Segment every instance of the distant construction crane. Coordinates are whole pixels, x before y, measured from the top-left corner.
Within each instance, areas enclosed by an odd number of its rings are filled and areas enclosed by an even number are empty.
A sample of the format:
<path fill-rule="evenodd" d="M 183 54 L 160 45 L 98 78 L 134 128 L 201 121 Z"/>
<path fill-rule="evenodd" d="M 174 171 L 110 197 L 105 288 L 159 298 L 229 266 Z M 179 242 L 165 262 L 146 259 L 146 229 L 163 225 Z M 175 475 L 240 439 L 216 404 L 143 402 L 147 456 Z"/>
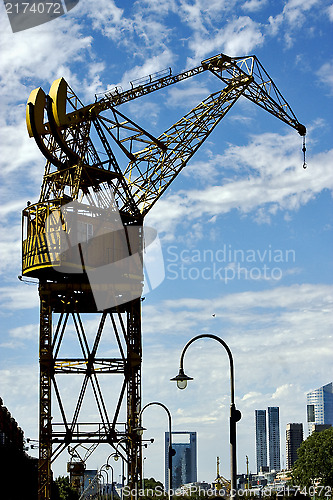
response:
<path fill-rule="evenodd" d="M 133 491 L 137 486 L 142 472 L 141 438 L 136 431 L 141 404 L 141 301 L 143 274 L 141 263 L 144 247 L 142 226 L 145 216 L 238 99 L 243 96 L 292 127 L 304 138 L 307 130 L 298 120 L 270 77 L 255 56 L 235 57 L 220 54 L 203 61 L 199 66 L 178 74 L 150 75 L 148 79 L 133 81 L 129 90 L 113 89 L 91 104 L 84 105 L 62 77 L 52 84 L 48 96 L 40 87 L 32 91 L 27 104 L 27 130 L 47 160 L 39 200 L 23 209 L 22 275 L 39 279 L 40 315 L 39 356 L 40 361 L 39 460 L 39 500 L 49 500 L 52 477 L 51 464 L 67 446 L 73 443 L 106 443 L 121 450 L 128 467 L 128 484 Z M 120 105 L 195 76 L 208 71 L 220 80 L 222 89 L 212 93 L 157 138 L 118 110 Z M 116 401 L 106 401 L 101 381 L 111 374 L 123 378 Z M 76 398 L 71 391 L 71 407 L 66 409 L 62 395 L 69 390 L 67 374 L 80 379 L 81 385 Z M 96 405 L 96 418 L 84 419 L 82 414 L 89 386 Z M 66 355 L 66 349 L 71 347 L 75 335 L 79 349 L 75 357 Z M 101 340 L 108 339 L 109 351 L 100 352 Z M 107 270 L 109 265 L 115 270 L 112 287 Z M 127 402 L 127 416 L 121 420 L 121 412 L 125 398 Z M 117 265 L 126 262 L 125 270 Z"/>
<path fill-rule="evenodd" d="M 225 494 L 229 494 L 230 492 L 231 486 L 231 482 L 229 481 L 220 474 L 220 459 L 221 458 L 217 457 L 217 475 L 215 480 L 213 484 L 214 484 L 216 490 L 219 491 L 223 489 L 224 491 L 225 489 Z"/>

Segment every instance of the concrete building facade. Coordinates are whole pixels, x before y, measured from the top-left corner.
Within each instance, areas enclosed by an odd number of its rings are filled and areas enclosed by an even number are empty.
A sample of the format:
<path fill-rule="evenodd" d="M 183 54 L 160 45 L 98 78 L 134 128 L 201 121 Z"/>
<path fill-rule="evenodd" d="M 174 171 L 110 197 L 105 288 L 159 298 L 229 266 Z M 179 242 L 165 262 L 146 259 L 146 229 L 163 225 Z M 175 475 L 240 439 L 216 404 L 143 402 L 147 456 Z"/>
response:
<path fill-rule="evenodd" d="M 326 385 L 312 391 L 307 394 L 307 412 L 308 434 L 310 435 L 312 432 L 314 424 L 327 425 L 333 425 L 333 382 L 326 384 Z"/>
<path fill-rule="evenodd" d="M 266 415 L 266 410 L 255 410 L 255 423 L 256 429 L 255 427 L 256 445 L 256 455 L 257 473 L 263 470 L 267 467 L 267 438 Z"/>
<path fill-rule="evenodd" d="M 185 484 L 197 482 L 197 432 L 176 431 L 172 433 L 172 447 L 175 451 L 175 454 L 172 458 L 172 488 L 176 489 Z M 168 460 L 169 438 L 169 432 L 165 432 L 165 487 L 167 488 L 169 481 Z"/>
<path fill-rule="evenodd" d="M 268 407 L 268 432 L 269 454 L 269 466 L 270 470 L 280 471 L 281 468 L 280 463 L 280 436 L 279 413 L 279 407 Z"/>
<path fill-rule="evenodd" d="M 288 423 L 286 429 L 286 466 L 287 470 L 290 470 L 297 459 L 297 451 L 303 441 L 303 423 Z"/>

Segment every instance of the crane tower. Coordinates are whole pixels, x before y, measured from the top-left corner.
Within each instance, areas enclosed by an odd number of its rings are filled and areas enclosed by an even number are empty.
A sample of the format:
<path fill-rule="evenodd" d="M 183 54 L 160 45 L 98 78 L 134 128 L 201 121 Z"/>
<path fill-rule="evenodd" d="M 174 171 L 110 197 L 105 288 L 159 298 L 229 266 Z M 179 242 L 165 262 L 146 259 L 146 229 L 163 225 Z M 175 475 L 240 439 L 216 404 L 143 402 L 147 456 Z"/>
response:
<path fill-rule="evenodd" d="M 238 99 L 242 95 L 295 129 L 303 138 L 307 130 L 298 120 L 270 77 L 255 56 L 233 57 L 220 54 L 203 61 L 199 66 L 178 74 L 156 74 L 132 83 L 130 89 L 115 88 L 85 106 L 63 78 L 56 79 L 47 95 L 41 87 L 32 91 L 27 102 L 27 130 L 47 160 L 39 200 L 23 209 L 22 276 L 37 278 L 39 282 L 40 312 L 39 354 L 40 364 L 39 453 L 39 500 L 49 500 L 52 476 L 51 464 L 67 446 L 81 444 L 105 443 L 122 453 L 127 465 L 127 479 L 132 491 L 137 487 L 142 472 L 141 439 L 136 430 L 141 404 L 141 300 L 143 280 L 142 255 L 149 235 L 144 235 L 143 224 L 145 216 Z M 119 110 L 122 104 L 203 73 L 209 72 L 220 81 L 221 89 L 211 94 L 157 138 Z M 118 376 L 119 389 L 102 389 L 109 375 Z M 88 417 L 83 408 L 88 396 L 96 403 L 96 411 Z M 75 340 L 78 347 L 76 357 L 65 353 Z M 80 383 L 77 395 L 70 391 L 72 378 Z M 70 408 L 65 404 L 70 398 Z"/>

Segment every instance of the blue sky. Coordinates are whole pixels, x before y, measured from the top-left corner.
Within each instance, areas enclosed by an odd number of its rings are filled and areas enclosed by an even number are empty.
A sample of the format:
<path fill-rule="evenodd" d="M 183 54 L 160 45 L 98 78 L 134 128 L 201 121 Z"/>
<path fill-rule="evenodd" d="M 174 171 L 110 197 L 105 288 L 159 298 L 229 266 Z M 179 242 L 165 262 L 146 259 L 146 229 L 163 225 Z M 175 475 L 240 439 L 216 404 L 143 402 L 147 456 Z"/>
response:
<path fill-rule="evenodd" d="M 25 105 L 31 90 L 40 85 L 47 93 L 54 79 L 63 76 L 86 104 L 94 101 L 96 94 L 118 85 L 129 89 L 131 80 L 171 67 L 174 74 L 199 65 L 201 60 L 222 52 L 231 56 L 256 55 L 291 106 L 299 121 L 307 126 L 307 170 L 302 169 L 302 141 L 297 132 L 245 99 L 239 100 L 148 215 L 146 223 L 158 230 L 164 258 L 165 279 L 143 302 L 143 404 L 156 400 L 167 405 L 173 416 L 174 430 L 198 431 L 198 480 L 215 480 L 217 455 L 221 457 L 221 472 L 228 478 L 229 463 L 228 428 L 229 386 L 226 354 L 212 341 L 197 341 L 186 354 L 185 369 L 195 379 L 185 391 L 180 391 L 168 380 L 177 373 L 180 353 L 187 340 L 200 333 L 208 332 L 222 336 L 234 354 L 236 378 L 236 404 L 244 416 L 238 425 L 238 470 L 245 473 L 245 455 L 249 456 L 250 470 L 255 471 L 254 410 L 280 405 L 281 431 L 281 454 L 285 456 L 285 431 L 287 422 L 306 422 L 306 392 L 332 381 L 332 141 L 333 60 L 331 56 L 333 4 L 325 0 L 247 0 L 139 0 L 135 2 L 103 0 L 96 2 L 82 1 L 66 15 L 41 26 L 13 34 L 4 7 L 0 5 L 1 179 L 0 396 L 28 437 L 38 438 L 38 286 L 19 282 L 20 267 L 21 211 L 29 200 L 38 200 L 45 161 L 25 128 Z M 218 80 L 206 73 L 122 106 L 120 110 L 157 136 L 218 87 Z M 158 407 L 145 410 L 143 423 L 156 442 L 146 449 L 145 474 L 163 481 L 163 434 L 167 427 L 167 418 Z M 89 468 L 103 464 L 109 452 L 101 447 L 89 458 Z M 55 475 L 65 474 L 68 455 L 64 453 L 54 465 Z M 71 399 L 70 386 L 63 398 Z"/>

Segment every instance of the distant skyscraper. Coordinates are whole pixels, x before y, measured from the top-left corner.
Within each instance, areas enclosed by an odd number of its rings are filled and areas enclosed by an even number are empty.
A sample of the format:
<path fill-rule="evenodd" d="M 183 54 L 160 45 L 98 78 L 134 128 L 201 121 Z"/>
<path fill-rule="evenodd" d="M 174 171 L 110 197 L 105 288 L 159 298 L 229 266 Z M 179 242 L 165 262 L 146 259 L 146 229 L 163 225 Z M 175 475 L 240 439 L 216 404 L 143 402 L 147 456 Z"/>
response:
<path fill-rule="evenodd" d="M 172 459 L 172 488 L 175 489 L 186 483 L 197 482 L 197 439 L 196 432 L 172 432 L 172 447 L 176 452 Z M 169 438 L 169 432 L 165 432 L 165 484 L 166 488 L 168 484 L 168 460 Z"/>
<path fill-rule="evenodd" d="M 256 453 L 257 473 L 259 473 L 261 468 L 267 467 L 267 441 L 266 418 L 266 410 L 255 410 L 256 435 Z"/>
<path fill-rule="evenodd" d="M 303 423 L 288 423 L 286 430 L 286 462 L 287 470 L 290 470 L 298 457 L 297 455 L 297 451 L 301 444 L 303 440 Z"/>
<path fill-rule="evenodd" d="M 331 382 L 326 385 L 308 393 L 307 396 L 307 411 L 308 433 L 311 434 L 313 424 L 326 424 L 333 425 L 333 383 Z"/>
<path fill-rule="evenodd" d="M 279 416 L 279 407 L 268 407 L 268 430 L 269 452 L 269 466 L 270 470 L 280 471 L 280 439 Z"/>

